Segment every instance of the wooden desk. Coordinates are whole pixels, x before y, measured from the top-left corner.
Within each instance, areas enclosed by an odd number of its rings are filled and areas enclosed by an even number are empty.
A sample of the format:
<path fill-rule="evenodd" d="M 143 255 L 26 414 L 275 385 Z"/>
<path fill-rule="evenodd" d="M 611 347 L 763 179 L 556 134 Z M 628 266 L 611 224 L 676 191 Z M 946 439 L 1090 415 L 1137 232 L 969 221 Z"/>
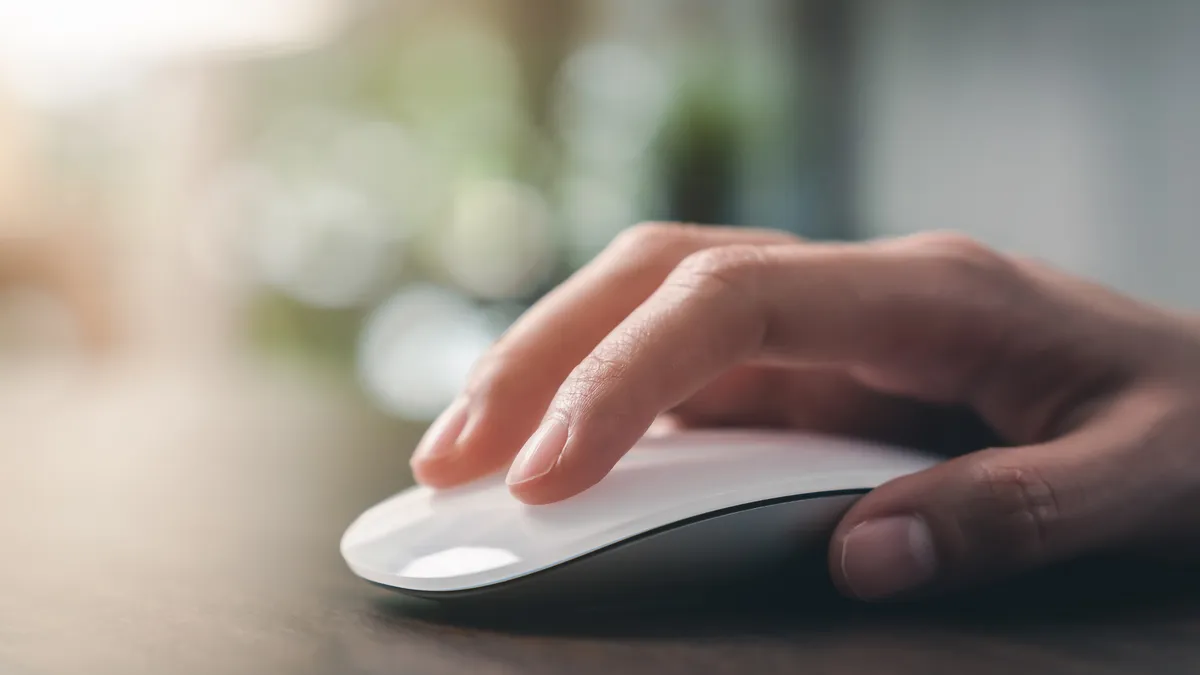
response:
<path fill-rule="evenodd" d="M 416 430 L 398 428 L 302 380 L 246 381 L 216 377 L 150 375 L 118 384 L 76 383 L 0 398 L 0 478 L 0 673 L 166 675 L 353 673 L 376 674 L 611 673 L 1191 673 L 1200 672 L 1200 592 L 1188 573 L 1155 572 L 1155 583 L 1123 584 L 1111 580 L 1140 572 L 1090 566 L 1045 577 L 1033 585 L 928 607 L 865 608 L 807 591 L 749 598 L 696 611 L 532 619 L 513 616 L 449 617 L 365 584 L 346 571 L 337 552 L 337 539 L 354 514 L 403 485 Z"/>

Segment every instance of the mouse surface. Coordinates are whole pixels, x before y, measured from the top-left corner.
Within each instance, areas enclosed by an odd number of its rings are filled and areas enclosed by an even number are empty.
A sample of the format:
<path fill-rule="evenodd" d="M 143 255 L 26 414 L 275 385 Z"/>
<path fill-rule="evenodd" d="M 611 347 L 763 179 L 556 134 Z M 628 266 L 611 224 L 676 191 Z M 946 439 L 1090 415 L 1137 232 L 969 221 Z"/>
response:
<path fill-rule="evenodd" d="M 529 507 L 511 496 L 500 473 L 448 491 L 414 486 L 367 510 L 345 531 L 340 550 L 352 572 L 368 581 L 412 595 L 429 598 L 548 599 L 624 591 L 645 592 L 759 572 L 794 555 L 824 548 L 836 523 L 855 501 L 883 482 L 933 466 L 940 458 L 915 451 L 865 442 L 791 432 L 691 431 L 641 440 L 603 480 L 585 492 L 558 503 Z"/>

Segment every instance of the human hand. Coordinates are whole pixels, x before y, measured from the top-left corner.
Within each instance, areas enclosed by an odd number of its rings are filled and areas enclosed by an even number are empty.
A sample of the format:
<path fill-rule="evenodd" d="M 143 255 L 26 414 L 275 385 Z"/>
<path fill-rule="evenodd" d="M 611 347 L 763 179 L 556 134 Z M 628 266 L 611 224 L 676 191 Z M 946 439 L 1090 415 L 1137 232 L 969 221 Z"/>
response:
<path fill-rule="evenodd" d="M 1031 261 L 1001 254 L 955 234 L 931 234 L 853 244 L 813 244 L 773 231 L 644 224 L 623 234 L 607 251 L 527 312 L 477 365 L 462 396 L 431 428 L 412 459 L 418 481 L 436 487 L 453 486 L 509 466 L 508 483 L 515 498 L 534 505 L 561 500 L 595 485 L 658 419 L 689 426 L 783 426 L 911 443 L 968 414 L 984 422 L 1004 443 L 953 458 L 933 468 L 889 482 L 862 498 L 844 517 L 830 542 L 830 574 L 843 593 L 867 600 L 941 592 L 981 583 L 1089 553 L 1173 545 L 1200 539 L 1200 329 L 1191 319 L 1137 301 Z"/>

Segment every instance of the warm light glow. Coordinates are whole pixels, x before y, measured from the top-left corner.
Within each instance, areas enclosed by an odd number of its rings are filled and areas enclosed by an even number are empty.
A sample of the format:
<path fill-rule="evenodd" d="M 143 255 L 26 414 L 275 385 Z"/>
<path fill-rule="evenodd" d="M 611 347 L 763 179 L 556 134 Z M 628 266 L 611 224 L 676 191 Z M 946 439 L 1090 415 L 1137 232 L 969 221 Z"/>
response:
<path fill-rule="evenodd" d="M 346 4 L 323 0 L 56 0 L 0 0 L 0 76 L 29 97 L 50 104 L 104 87 L 116 85 L 163 61 L 211 53 L 250 50 L 273 50 L 294 48 L 324 39 L 340 23 L 338 10 Z"/>

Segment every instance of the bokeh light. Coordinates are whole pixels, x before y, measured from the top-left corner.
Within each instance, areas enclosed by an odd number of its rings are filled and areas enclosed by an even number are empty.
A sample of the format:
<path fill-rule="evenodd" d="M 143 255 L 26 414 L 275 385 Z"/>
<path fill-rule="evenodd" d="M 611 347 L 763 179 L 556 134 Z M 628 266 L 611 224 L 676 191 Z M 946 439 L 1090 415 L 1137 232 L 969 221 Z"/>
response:
<path fill-rule="evenodd" d="M 532 187 L 511 181 L 491 180 L 468 183 L 461 189 L 453 206 L 452 216 L 442 236 L 441 252 L 448 272 L 456 283 L 477 297 L 492 299 L 520 298 L 534 290 L 554 267 L 556 243 L 549 211 L 544 199 Z"/>
<path fill-rule="evenodd" d="M 590 172 L 580 169 L 565 178 L 561 187 L 562 214 L 570 232 L 568 255 L 573 266 L 581 266 L 606 246 L 619 231 L 635 223 L 641 217 L 643 205 L 638 198 L 650 191 L 639 179 L 641 175 L 637 173 L 630 175 L 614 175 L 597 171 Z"/>
<path fill-rule="evenodd" d="M 566 161 L 559 191 L 561 214 L 568 232 L 567 251 L 571 265 L 579 266 L 599 252 L 619 231 L 657 211 L 651 198 L 660 190 L 653 153 L 655 140 L 662 131 L 677 84 L 664 58 L 636 45 L 609 41 L 583 44 L 564 64 L 558 77 L 555 116 Z"/>
<path fill-rule="evenodd" d="M 340 308 L 354 306 L 370 298 L 401 258 L 396 254 L 401 242 L 389 230 L 383 216 L 371 201 L 356 189 L 335 183 L 315 183 L 307 186 L 291 186 L 285 198 L 275 200 L 255 227 L 254 258 L 261 277 L 267 284 L 298 300 L 317 307 Z"/>
<path fill-rule="evenodd" d="M 422 284 L 404 289 L 378 307 L 365 323 L 358 352 L 358 374 L 366 389 L 384 409 L 406 419 L 430 420 L 449 404 L 461 389 L 473 365 L 504 329 L 493 317 L 462 296 L 448 289 Z"/>
<path fill-rule="evenodd" d="M 616 43 L 598 43 L 585 46 L 570 57 L 563 67 L 559 84 L 557 123 L 567 150 L 575 161 L 601 165 L 626 167 L 644 159 L 656 134 L 660 131 L 676 84 L 663 61 L 632 45 Z"/>

